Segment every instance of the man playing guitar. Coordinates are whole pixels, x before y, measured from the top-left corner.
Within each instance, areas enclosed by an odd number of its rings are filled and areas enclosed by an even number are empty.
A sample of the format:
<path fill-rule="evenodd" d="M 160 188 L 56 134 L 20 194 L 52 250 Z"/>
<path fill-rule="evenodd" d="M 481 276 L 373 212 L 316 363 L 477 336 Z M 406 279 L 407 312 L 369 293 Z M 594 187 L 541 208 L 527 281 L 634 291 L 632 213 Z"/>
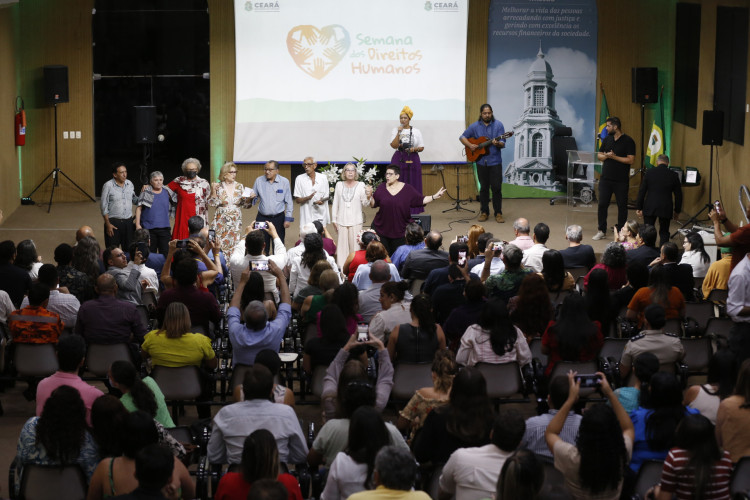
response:
<path fill-rule="evenodd" d="M 496 221 L 500 223 L 505 222 L 502 213 L 502 166 L 501 149 L 505 147 L 505 143 L 501 137 L 506 133 L 503 124 L 494 118 L 492 108 L 489 104 L 483 104 L 480 108 L 480 119 L 469 126 L 459 139 L 468 151 L 475 152 L 479 147 L 478 143 L 492 139 L 491 144 L 486 147 L 487 153 L 476 160 L 478 177 L 480 185 L 480 213 L 478 221 L 483 222 L 489 218 L 489 196 L 491 188 L 493 207 Z M 476 141 L 481 137 L 482 141 Z"/>

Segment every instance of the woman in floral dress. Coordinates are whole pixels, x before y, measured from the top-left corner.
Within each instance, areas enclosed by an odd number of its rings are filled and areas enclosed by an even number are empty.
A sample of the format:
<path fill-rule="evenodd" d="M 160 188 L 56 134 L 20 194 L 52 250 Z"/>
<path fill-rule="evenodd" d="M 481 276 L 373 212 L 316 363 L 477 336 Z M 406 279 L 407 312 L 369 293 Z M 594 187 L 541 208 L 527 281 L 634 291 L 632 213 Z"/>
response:
<path fill-rule="evenodd" d="M 225 254 L 230 255 L 236 245 L 242 237 L 242 219 L 241 208 L 248 208 L 250 201 L 250 197 L 243 197 L 244 185 L 235 181 L 237 174 L 237 166 L 232 162 L 227 162 L 220 169 L 219 178 L 221 182 L 211 184 L 211 194 L 208 200 L 208 205 L 217 207 L 210 226 L 216 233 L 216 238 Z"/>

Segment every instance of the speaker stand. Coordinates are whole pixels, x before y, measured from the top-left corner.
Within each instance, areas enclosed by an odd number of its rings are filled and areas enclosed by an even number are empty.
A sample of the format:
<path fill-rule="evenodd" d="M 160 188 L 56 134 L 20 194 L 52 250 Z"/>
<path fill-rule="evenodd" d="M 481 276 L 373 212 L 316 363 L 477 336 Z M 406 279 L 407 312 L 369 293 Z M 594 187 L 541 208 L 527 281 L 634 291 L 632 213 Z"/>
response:
<path fill-rule="evenodd" d="M 61 174 L 69 181 L 83 194 L 89 198 L 93 202 L 97 201 L 68 176 L 59 168 L 58 161 L 58 130 L 57 107 L 57 103 L 54 103 L 54 134 L 55 156 L 55 167 L 29 194 L 26 198 L 30 198 L 51 176 L 53 180 L 52 188 L 48 205 L 48 213 L 50 213 L 55 189 L 59 184 L 58 175 Z"/>
<path fill-rule="evenodd" d="M 460 179 L 459 175 L 460 171 L 460 167 L 459 163 L 454 165 L 455 170 L 457 195 L 453 207 L 442 211 L 444 213 L 454 210 L 458 212 L 462 210 L 467 211 L 471 213 L 475 213 L 475 211 L 466 208 L 459 205 L 463 202 L 467 202 L 472 200 L 469 199 L 465 200 L 461 200 L 460 195 Z"/>
<path fill-rule="evenodd" d="M 678 233 L 682 229 L 686 227 L 687 225 L 696 223 L 699 217 L 703 212 L 707 210 L 710 212 L 713 208 L 711 201 L 712 197 L 712 189 L 713 167 L 713 151 L 714 146 L 713 141 L 710 145 L 710 161 L 709 180 L 708 203 L 696 213 L 690 217 L 687 221 L 682 224 L 678 230 L 671 234 L 670 239 L 674 238 Z"/>

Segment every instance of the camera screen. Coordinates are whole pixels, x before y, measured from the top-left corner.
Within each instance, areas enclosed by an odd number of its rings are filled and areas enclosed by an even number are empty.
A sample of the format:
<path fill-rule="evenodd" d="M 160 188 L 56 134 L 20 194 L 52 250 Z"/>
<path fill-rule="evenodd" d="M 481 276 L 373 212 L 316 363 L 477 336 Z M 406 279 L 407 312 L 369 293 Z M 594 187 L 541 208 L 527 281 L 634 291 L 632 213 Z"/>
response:
<path fill-rule="evenodd" d="M 251 261 L 251 270 L 254 271 L 267 271 L 269 270 L 268 261 L 264 260 L 255 260 Z"/>

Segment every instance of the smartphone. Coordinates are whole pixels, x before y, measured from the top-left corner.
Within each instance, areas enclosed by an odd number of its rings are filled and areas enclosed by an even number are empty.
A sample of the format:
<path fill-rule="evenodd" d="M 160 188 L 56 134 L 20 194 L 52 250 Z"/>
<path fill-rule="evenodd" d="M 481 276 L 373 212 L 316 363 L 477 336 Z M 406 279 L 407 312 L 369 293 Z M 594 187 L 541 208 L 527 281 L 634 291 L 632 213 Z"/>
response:
<path fill-rule="evenodd" d="M 269 270 L 268 261 L 266 260 L 252 260 L 251 259 L 250 264 L 251 271 L 267 271 Z"/>
<path fill-rule="evenodd" d="M 254 223 L 254 229 L 268 229 L 268 223 L 265 221 L 259 221 Z"/>
<path fill-rule="evenodd" d="M 501 242 L 496 242 L 494 243 L 493 244 L 493 251 L 502 251 L 503 247 L 503 243 Z"/>
<path fill-rule="evenodd" d="M 177 241 L 176 246 L 178 248 L 187 248 L 189 239 L 183 239 L 185 240 L 181 240 Z"/>
<path fill-rule="evenodd" d="M 719 200 L 716 200 L 714 203 L 714 207 L 716 212 L 718 213 L 720 210 L 720 204 Z"/>
<path fill-rule="evenodd" d="M 210 243 L 215 241 L 216 234 L 215 230 L 211 229 L 209 229 L 209 235 L 208 235 Z"/>
<path fill-rule="evenodd" d="M 581 375 L 576 375 L 576 381 L 580 380 L 581 382 L 580 387 L 585 388 L 592 388 L 600 386 L 600 379 L 599 375 L 595 374 L 583 374 Z"/>
<path fill-rule="evenodd" d="M 358 334 L 357 341 L 360 342 L 367 342 L 369 339 L 369 329 L 368 324 L 364 323 L 359 323 L 357 327 L 357 336 Z"/>
<path fill-rule="evenodd" d="M 459 266 L 463 266 L 466 265 L 467 260 L 466 257 L 466 251 L 459 251 L 459 255 L 458 264 Z"/>
<path fill-rule="evenodd" d="M 457 238 L 457 243 L 468 243 L 468 236 L 464 235 L 459 235 Z"/>

